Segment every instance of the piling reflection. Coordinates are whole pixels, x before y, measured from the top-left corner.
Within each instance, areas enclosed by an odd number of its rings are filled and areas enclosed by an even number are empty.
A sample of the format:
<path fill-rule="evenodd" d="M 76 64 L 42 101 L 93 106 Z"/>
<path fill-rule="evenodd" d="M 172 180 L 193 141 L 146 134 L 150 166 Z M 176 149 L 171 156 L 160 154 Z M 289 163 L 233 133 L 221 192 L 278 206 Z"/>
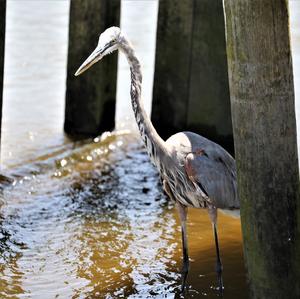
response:
<path fill-rule="evenodd" d="M 176 298 L 180 285 L 181 251 L 180 227 L 174 207 L 163 194 L 157 173 L 149 162 L 146 154 L 137 139 L 130 134 L 107 134 L 88 143 L 82 142 L 72 146 L 66 145 L 64 150 L 59 149 L 27 164 L 25 168 L 14 168 L 9 175 L 15 177 L 14 185 L 3 190 L 3 204 L 1 208 L 2 230 L 0 241 L 0 298 Z M 189 287 L 185 298 L 216 298 L 215 255 L 211 228 L 206 211 L 190 210 L 188 231 L 192 262 L 188 280 Z M 246 281 L 243 266 L 239 220 L 220 215 L 220 239 L 224 268 L 225 298 L 246 298 Z"/>

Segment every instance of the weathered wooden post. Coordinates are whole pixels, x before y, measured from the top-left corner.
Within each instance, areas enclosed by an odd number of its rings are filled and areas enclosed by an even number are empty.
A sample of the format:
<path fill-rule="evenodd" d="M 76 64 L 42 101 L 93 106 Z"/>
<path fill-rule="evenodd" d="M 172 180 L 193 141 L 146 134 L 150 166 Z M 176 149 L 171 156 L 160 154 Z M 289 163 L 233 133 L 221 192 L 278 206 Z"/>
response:
<path fill-rule="evenodd" d="M 153 93 L 152 120 L 159 133 L 165 138 L 176 132 L 188 129 L 199 133 L 221 144 L 233 153 L 232 127 L 227 66 L 224 18 L 222 0 L 160 0 L 159 7 L 154 84 Z"/>
<path fill-rule="evenodd" d="M 69 32 L 69 46 L 68 57 L 65 120 L 64 128 L 66 133 L 75 136 L 94 136 L 106 130 L 114 129 L 116 88 L 117 68 L 117 55 L 112 55 L 108 57 L 100 64 L 90 69 L 84 76 L 74 77 L 74 73 L 80 65 L 96 47 L 100 33 L 110 26 L 119 26 L 120 18 L 120 0 L 71 0 Z"/>
<path fill-rule="evenodd" d="M 2 110 L 3 90 L 4 61 L 4 57 L 5 39 L 5 32 L 6 12 L 6 0 L 2 0 L 1 2 L 0 0 L 0 138 L 1 136 L 1 128 Z"/>
<path fill-rule="evenodd" d="M 252 298 L 289 298 L 293 299 L 300 298 L 300 213 L 299 182 L 293 78 L 289 33 L 288 0 L 224 0 L 225 4 L 227 35 L 227 45 L 235 150 L 238 172 L 238 186 L 241 203 L 241 216 L 244 244 L 244 250 L 251 288 Z"/>

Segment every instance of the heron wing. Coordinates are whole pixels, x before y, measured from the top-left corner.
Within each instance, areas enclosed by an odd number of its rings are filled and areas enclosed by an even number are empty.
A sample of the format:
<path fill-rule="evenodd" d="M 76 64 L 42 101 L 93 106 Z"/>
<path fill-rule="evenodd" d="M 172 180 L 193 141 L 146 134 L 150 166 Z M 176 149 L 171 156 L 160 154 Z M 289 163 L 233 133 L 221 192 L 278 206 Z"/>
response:
<path fill-rule="evenodd" d="M 235 161 L 230 156 L 224 155 L 223 151 L 219 153 L 218 151 L 207 151 L 200 149 L 187 155 L 185 167 L 189 177 L 212 201 L 217 208 L 230 209 L 239 208 L 239 202 L 237 193 L 236 172 Z"/>

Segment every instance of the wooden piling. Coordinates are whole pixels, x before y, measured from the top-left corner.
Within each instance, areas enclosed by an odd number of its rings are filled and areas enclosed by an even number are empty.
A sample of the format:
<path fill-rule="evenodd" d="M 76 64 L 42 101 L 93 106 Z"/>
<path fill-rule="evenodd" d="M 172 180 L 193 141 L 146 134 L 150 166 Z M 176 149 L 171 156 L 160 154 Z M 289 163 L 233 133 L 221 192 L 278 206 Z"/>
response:
<path fill-rule="evenodd" d="M 238 187 L 241 204 L 241 216 L 245 256 L 251 288 L 251 298 L 289 298 L 293 299 L 300 298 L 300 209 L 299 182 L 293 76 L 289 34 L 288 1 L 284 0 L 225 0 L 227 36 L 227 47 L 234 135 L 238 177 Z"/>
<path fill-rule="evenodd" d="M 229 89 L 227 67 L 224 18 L 222 0 L 161 0 L 159 4 L 155 70 L 153 93 L 152 120 L 159 133 L 165 138 L 179 131 L 188 130 L 194 131 L 215 141 L 222 145 L 233 153 L 233 144 Z"/>
<path fill-rule="evenodd" d="M 1 2 L 0 0 L 0 138 L 1 136 L 1 127 L 2 111 L 3 93 L 3 89 L 4 69 L 4 64 L 5 36 L 6 13 L 6 0 L 2 0 Z"/>
<path fill-rule="evenodd" d="M 71 0 L 69 31 L 69 43 L 68 58 L 65 121 L 64 129 L 70 136 L 88 137 L 97 135 L 104 131 L 113 129 L 115 117 L 116 84 L 117 72 L 117 55 L 111 55 L 83 75 L 78 77 L 74 77 L 75 72 L 81 64 L 89 55 L 97 45 L 99 36 L 105 29 L 111 26 L 119 26 L 120 20 L 120 0 Z"/>

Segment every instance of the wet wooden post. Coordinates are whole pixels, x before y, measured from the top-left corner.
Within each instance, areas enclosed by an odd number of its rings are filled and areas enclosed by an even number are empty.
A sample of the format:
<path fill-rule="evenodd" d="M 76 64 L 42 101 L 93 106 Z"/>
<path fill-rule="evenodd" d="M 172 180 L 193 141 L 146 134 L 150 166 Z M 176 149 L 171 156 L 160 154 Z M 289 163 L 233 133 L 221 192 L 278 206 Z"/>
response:
<path fill-rule="evenodd" d="M 222 0 L 161 0 L 159 4 L 155 70 L 153 93 L 152 120 L 159 133 L 165 138 L 176 132 L 184 130 L 191 130 L 199 133 L 219 143 L 232 152 L 233 148 L 232 128 L 227 67 L 224 18 Z"/>
<path fill-rule="evenodd" d="M 300 215 L 299 182 L 294 95 L 292 64 L 289 35 L 288 1 L 284 0 L 225 0 L 226 23 L 227 29 L 227 47 L 235 147 L 238 172 L 238 186 L 241 203 L 241 216 L 244 245 L 244 250 L 251 288 L 252 298 L 300 298 Z"/>
<path fill-rule="evenodd" d="M 0 139 L 1 137 L 1 126 L 2 112 L 3 92 L 3 88 L 4 70 L 4 59 L 5 39 L 5 33 L 6 13 L 6 0 L 1 0 L 0 3 Z"/>
<path fill-rule="evenodd" d="M 81 64 L 95 48 L 98 42 L 99 35 L 107 28 L 111 26 L 119 26 L 120 20 L 120 0 L 71 0 L 69 32 L 69 45 L 68 56 L 65 122 L 64 128 L 66 133 L 73 136 L 81 136 L 85 137 L 94 136 L 106 130 L 114 129 L 117 68 L 117 55 L 113 55 L 109 56 L 98 65 L 93 67 L 83 75 L 78 77 L 73 76 L 75 72 Z"/>

